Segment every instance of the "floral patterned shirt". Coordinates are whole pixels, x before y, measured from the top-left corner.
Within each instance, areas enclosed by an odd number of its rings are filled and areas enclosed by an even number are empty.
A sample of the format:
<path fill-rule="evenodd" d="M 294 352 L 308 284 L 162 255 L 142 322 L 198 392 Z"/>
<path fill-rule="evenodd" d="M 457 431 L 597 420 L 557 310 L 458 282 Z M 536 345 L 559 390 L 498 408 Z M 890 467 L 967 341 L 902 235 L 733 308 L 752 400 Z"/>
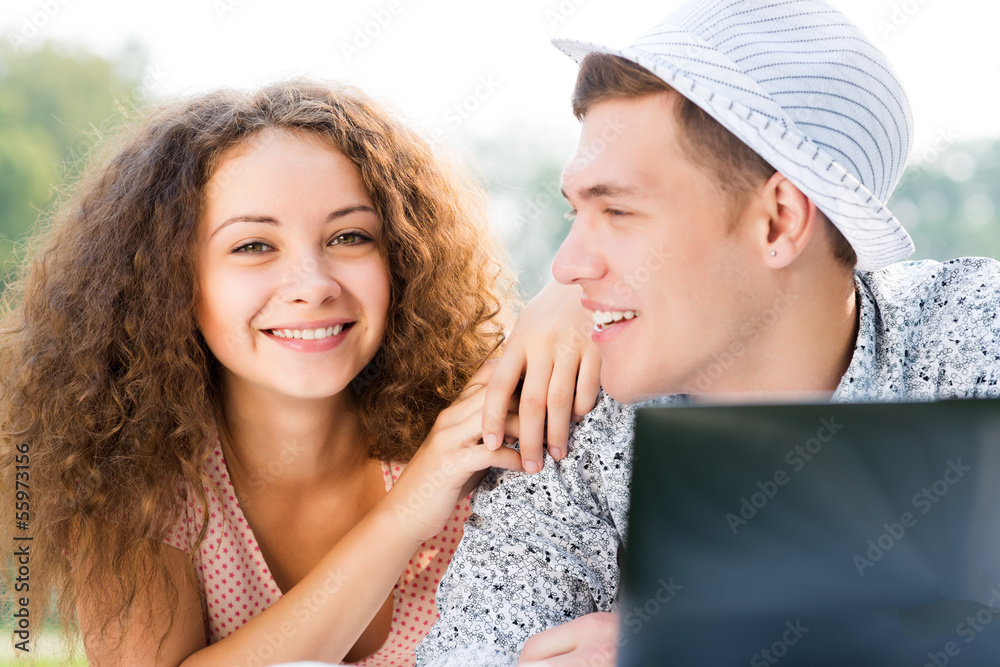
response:
<path fill-rule="evenodd" d="M 547 456 L 542 471 L 533 475 L 492 469 L 476 494 L 464 537 L 438 589 L 439 620 L 416 651 L 419 666 L 514 665 L 523 642 L 532 635 L 594 611 L 618 611 L 619 557 L 626 536 L 634 407 L 618 403 L 603 393 L 593 411 L 572 430 L 568 456 L 558 463 Z M 876 272 L 855 272 L 859 330 L 852 360 L 832 398 L 834 402 L 893 401 L 1000 396 L 1000 261 L 983 258 L 965 258 L 943 263 L 928 261 L 899 263 Z M 666 405 L 680 402 L 683 397 L 667 396 L 641 405 Z"/>

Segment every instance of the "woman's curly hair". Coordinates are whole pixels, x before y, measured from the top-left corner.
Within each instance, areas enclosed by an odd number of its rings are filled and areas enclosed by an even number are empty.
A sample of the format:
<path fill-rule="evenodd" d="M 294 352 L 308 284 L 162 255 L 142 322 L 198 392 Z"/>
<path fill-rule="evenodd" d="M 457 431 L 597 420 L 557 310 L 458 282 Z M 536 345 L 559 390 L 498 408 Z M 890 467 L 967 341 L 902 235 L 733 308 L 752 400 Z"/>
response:
<path fill-rule="evenodd" d="M 508 318 L 512 282 L 500 248 L 489 231 L 479 190 L 442 163 L 416 134 L 355 89 L 296 80 L 274 84 L 249 94 L 223 90 L 174 104 L 150 115 L 88 170 L 50 220 L 35 235 L 18 279 L 4 292 L 0 324 L 0 490 L 12 503 L 16 493 L 16 455 L 29 462 L 31 552 L 30 615 L 38 628 L 50 597 L 59 596 L 58 617 L 67 632 L 75 626 L 75 603 L 84 591 L 105 590 L 105 626 L 134 618 L 136 594 L 152 582 L 165 583 L 175 610 L 178 596 L 166 576 L 161 542 L 180 512 L 176 493 L 186 479 L 206 515 L 202 466 L 214 445 L 215 415 L 221 403 L 217 365 L 195 322 L 197 224 L 207 186 L 225 151 L 268 128 L 320 135 L 355 164 L 383 225 L 378 246 L 391 274 L 391 300 L 382 348 L 351 385 L 372 457 L 408 460 L 425 437 L 439 412 L 455 399 L 481 362 L 495 353 Z M 7 546 L 22 532 L 9 512 L 0 535 Z M 9 578 L 3 603 L 19 597 Z M 204 527 L 189 560 L 191 577 Z"/>

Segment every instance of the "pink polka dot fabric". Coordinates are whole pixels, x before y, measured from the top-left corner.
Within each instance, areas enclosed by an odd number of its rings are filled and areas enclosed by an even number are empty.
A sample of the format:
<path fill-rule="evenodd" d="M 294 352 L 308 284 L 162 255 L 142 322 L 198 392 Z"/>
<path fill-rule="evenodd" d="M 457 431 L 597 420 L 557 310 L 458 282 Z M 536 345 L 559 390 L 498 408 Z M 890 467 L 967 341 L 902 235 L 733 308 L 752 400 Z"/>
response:
<path fill-rule="evenodd" d="M 282 594 L 270 574 L 255 538 L 241 510 L 228 475 L 221 447 L 218 441 L 204 468 L 211 481 L 205 488 L 209 508 L 209 526 L 197 558 L 197 577 L 203 592 L 202 604 L 208 641 L 213 643 L 231 634 L 279 598 Z M 423 543 L 413 555 L 393 590 L 394 611 L 388 639 L 377 652 L 354 664 L 370 667 L 399 667 L 415 665 L 414 649 L 438 618 L 435 597 L 438 584 L 462 536 L 464 523 L 472 511 L 467 497 L 456 508 L 444 530 L 433 538 Z M 185 501 L 185 511 L 164 542 L 188 553 L 201 525 L 202 518 L 192 497 Z M 402 471 L 403 464 L 382 461 L 382 466 L 387 492 Z"/>

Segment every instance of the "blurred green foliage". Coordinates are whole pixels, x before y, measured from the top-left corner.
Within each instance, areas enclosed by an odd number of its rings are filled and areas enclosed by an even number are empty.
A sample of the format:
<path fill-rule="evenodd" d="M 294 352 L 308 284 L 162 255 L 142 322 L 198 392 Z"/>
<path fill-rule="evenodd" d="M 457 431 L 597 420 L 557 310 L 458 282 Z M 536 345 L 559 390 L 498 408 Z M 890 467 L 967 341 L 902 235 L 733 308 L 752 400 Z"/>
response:
<path fill-rule="evenodd" d="M 134 106 L 140 91 L 139 73 L 144 67 L 142 50 L 132 45 L 116 60 L 105 59 L 81 49 L 47 43 L 34 50 L 19 52 L 6 45 L 0 47 L 0 268 L 11 269 L 7 261 L 15 243 L 22 240 L 43 211 L 47 210 L 56 199 L 58 187 L 72 179 L 78 166 L 101 136 L 119 123 L 124 109 Z M 6 275 L 0 270 L 0 281 Z"/>
<path fill-rule="evenodd" d="M 561 168 L 574 146 L 555 146 L 521 128 L 508 128 L 506 136 L 473 144 L 471 159 L 481 173 L 481 177 L 488 190 L 491 206 L 491 217 L 506 246 L 518 273 L 519 285 L 526 298 L 534 295 L 551 280 L 550 266 L 555 254 L 571 223 L 565 217 L 570 208 L 560 193 Z"/>
<path fill-rule="evenodd" d="M 1000 140 L 957 143 L 928 162 L 908 168 L 888 205 L 911 234 L 917 250 L 911 258 L 944 260 L 965 256 L 983 256 L 1000 258 Z"/>

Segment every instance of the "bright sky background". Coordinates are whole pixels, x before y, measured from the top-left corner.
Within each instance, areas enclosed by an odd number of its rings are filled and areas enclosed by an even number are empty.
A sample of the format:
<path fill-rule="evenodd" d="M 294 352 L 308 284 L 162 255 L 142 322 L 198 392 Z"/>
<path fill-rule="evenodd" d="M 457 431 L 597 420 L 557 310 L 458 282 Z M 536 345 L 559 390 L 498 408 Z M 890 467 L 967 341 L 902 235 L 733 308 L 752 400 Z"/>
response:
<path fill-rule="evenodd" d="M 348 80 L 397 108 L 428 132 L 439 130 L 443 141 L 461 145 L 465 137 L 491 138 L 521 131 L 542 135 L 569 154 L 578 128 L 570 113 L 568 101 L 576 66 L 548 43 L 552 36 L 580 37 L 615 43 L 624 42 L 665 17 L 682 0 L 174 0 L 165 3 L 129 0 L 1 0 L 0 31 L 4 40 L 28 36 L 28 49 L 48 38 L 82 43 L 104 55 L 114 55 L 131 39 L 146 46 L 151 62 L 148 80 L 157 95 L 196 91 L 222 86 L 250 87 L 282 76 L 301 75 Z M 830 0 L 873 38 L 894 63 L 910 96 L 917 124 L 915 157 L 930 149 L 940 132 L 964 139 L 1000 136 L 998 26 L 1000 22 L 1000 4 L 989 0 Z"/>

